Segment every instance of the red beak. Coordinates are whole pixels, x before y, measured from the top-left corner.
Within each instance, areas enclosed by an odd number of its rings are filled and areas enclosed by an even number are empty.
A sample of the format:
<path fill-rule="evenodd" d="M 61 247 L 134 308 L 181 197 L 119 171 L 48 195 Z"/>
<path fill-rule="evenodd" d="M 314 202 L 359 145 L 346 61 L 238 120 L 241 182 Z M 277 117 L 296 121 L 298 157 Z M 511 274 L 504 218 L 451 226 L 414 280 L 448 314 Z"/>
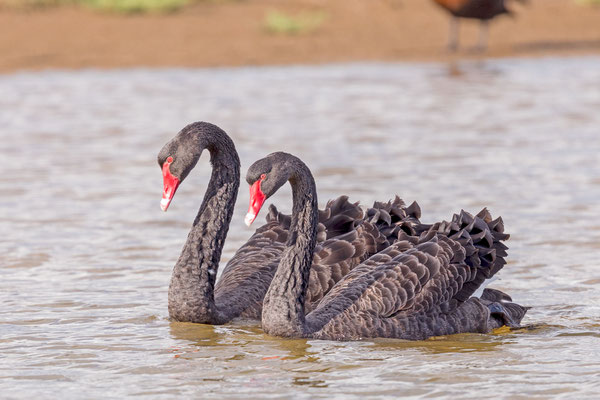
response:
<path fill-rule="evenodd" d="M 256 218 L 263 204 L 266 199 L 266 195 L 262 192 L 261 187 L 261 183 L 264 178 L 261 178 L 255 182 L 250 188 L 250 202 L 248 212 L 245 218 L 245 222 L 247 226 L 250 226 Z"/>
<path fill-rule="evenodd" d="M 161 203 L 161 208 L 163 211 L 167 211 L 171 201 L 181 181 L 178 178 L 171 174 L 170 170 L 170 166 L 173 161 L 173 157 L 168 157 L 167 161 L 163 165 L 162 171 L 163 173 L 163 193 Z"/>

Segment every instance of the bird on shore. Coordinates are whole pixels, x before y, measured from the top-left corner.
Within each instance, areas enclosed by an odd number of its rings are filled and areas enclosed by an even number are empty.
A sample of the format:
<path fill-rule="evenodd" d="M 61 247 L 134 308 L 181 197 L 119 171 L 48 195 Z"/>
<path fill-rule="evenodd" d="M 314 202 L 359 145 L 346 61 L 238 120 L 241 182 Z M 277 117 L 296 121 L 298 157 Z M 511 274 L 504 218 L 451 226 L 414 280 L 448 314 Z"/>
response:
<path fill-rule="evenodd" d="M 507 0 L 434 0 L 436 4 L 447 10 L 452 16 L 450 24 L 450 29 L 448 47 L 450 51 L 456 51 L 458 47 L 459 18 L 477 19 L 480 20 L 480 32 L 478 44 L 475 48 L 480 51 L 486 51 L 489 32 L 489 21 L 497 16 L 504 14 L 511 15 L 514 13 L 506 7 Z M 516 0 L 525 4 L 527 0 Z"/>

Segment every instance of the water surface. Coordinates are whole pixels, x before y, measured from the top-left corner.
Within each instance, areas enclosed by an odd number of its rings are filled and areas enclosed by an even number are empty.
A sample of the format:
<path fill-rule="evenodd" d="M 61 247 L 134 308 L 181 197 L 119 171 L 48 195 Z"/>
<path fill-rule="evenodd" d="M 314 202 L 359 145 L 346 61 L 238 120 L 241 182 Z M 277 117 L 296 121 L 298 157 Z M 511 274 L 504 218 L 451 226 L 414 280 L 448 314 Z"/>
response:
<path fill-rule="evenodd" d="M 213 398 L 394 398 L 400 396 L 474 398 L 599 398 L 600 374 L 600 57 L 566 59 L 508 60 L 458 64 L 357 64 L 310 67 L 138 70 L 21 73 L 0 76 L 1 217 L 0 266 L 0 390 L 3 398 L 171 398 L 177 396 Z M 344 343 L 310 340 L 287 340 L 265 336 L 257 323 L 242 320 L 220 327 L 168 322 L 166 306 L 169 277 L 203 194 L 211 170 L 206 155 L 179 190 L 167 214 L 159 210 L 163 179 L 155 159 L 158 151 L 185 123 L 207 120 L 222 126 L 235 140 L 245 171 L 253 161 L 277 149 L 292 152 L 305 160 L 315 174 L 321 203 L 342 193 L 365 204 L 399 195 L 408 202 L 419 201 L 425 222 L 446 219 L 462 208 L 475 213 L 487 205 L 494 216 L 503 215 L 510 238 L 509 263 L 493 286 L 510 293 L 517 302 L 533 307 L 525 318 L 526 329 L 488 335 L 458 335 L 417 342 L 378 340 Z M 224 263 L 252 233 L 243 223 L 249 194 L 243 183 L 223 258 Z M 291 210 L 290 189 L 284 189 L 271 200 L 283 210 Z"/>

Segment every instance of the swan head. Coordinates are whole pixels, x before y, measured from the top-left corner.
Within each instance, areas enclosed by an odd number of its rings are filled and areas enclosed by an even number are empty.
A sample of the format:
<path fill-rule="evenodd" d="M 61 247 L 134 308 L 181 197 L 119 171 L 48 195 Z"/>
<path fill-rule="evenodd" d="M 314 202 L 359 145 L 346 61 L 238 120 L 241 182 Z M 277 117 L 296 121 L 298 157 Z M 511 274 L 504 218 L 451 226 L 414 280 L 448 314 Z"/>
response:
<path fill-rule="evenodd" d="M 293 176 L 294 170 L 293 166 L 294 162 L 297 158 L 290 154 L 282 152 L 277 152 L 269 155 L 251 165 L 246 176 L 246 180 L 250 186 L 250 202 L 248 212 L 245 218 L 246 225 L 250 226 L 257 216 L 265 201 L 270 197 Z"/>
<path fill-rule="evenodd" d="M 166 212 L 170 204 L 177 189 L 191 171 L 196 165 L 204 149 L 211 147 L 224 136 L 226 136 L 225 132 L 216 126 L 212 124 L 204 122 L 196 122 L 186 126 L 172 139 L 163 146 L 158 155 L 158 163 L 162 170 L 163 178 L 163 194 L 161 202 L 161 209 Z"/>

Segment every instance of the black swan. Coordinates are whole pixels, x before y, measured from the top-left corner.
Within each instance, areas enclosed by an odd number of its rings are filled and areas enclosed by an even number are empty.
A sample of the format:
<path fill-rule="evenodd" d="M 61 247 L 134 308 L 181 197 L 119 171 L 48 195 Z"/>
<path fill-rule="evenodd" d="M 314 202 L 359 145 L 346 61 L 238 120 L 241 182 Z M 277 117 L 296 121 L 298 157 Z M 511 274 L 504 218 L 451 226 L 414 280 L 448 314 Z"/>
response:
<path fill-rule="evenodd" d="M 390 234 L 397 233 L 397 241 L 387 248 L 369 258 L 343 277 L 325 296 L 311 313 L 306 313 L 304 307 L 318 222 L 317 194 L 314 180 L 308 167 L 298 158 L 287 153 L 277 152 L 257 161 L 248 169 L 247 180 L 258 196 L 259 206 L 289 180 L 293 195 L 293 211 L 289 237 L 279 265 L 264 300 L 261 326 L 267 334 L 286 337 L 303 337 L 334 340 L 353 340 L 370 337 L 385 337 L 417 340 L 434 336 L 468 332 L 484 333 L 504 325 L 516 328 L 527 309 L 511 302 L 510 297 L 496 290 L 486 289 L 481 298 L 471 297 L 483 280 L 492 276 L 504 265 L 505 246 L 500 241 L 509 237 L 504 233 L 501 218 L 493 221 L 485 209 L 476 218 L 464 212 L 452 221 L 427 226 L 412 222 L 389 223 Z M 406 233 L 416 226 L 422 232 L 413 234 Z M 257 200 L 254 194 L 251 205 Z"/>
<path fill-rule="evenodd" d="M 450 27 L 449 43 L 448 44 L 449 50 L 454 51 L 458 50 L 458 38 L 459 18 L 463 18 L 476 19 L 480 20 L 480 33 L 478 46 L 478 50 L 483 51 L 487 48 L 488 30 L 488 24 L 490 20 L 499 15 L 504 14 L 512 15 L 512 13 L 506 6 L 506 0 L 433 0 L 439 5 L 449 12 L 452 16 Z M 517 0 L 523 3 L 528 0 Z"/>
<path fill-rule="evenodd" d="M 240 179 L 240 161 L 233 142 L 225 132 L 216 126 L 205 122 L 197 122 L 187 126 L 162 148 L 158 156 L 158 162 L 163 172 L 164 187 L 161 208 L 166 211 L 178 187 L 197 163 L 204 149 L 211 153 L 212 173 L 204 198 L 182 251 L 173 271 L 168 293 L 169 315 L 173 320 L 198 323 L 223 324 L 237 317 L 260 319 L 263 299 L 278 265 L 288 237 L 291 217 L 278 212 L 272 205 L 265 225 L 260 227 L 227 264 L 219 280 L 215 283 L 222 250 L 232 216 Z M 415 218 L 411 213 L 417 212 L 418 206 L 403 208 L 403 204 L 381 204 L 381 210 L 369 210 L 368 222 L 359 205 L 350 203 L 345 196 L 329 202 L 324 210 L 318 212 L 318 223 L 314 226 L 317 232 L 313 267 L 309 280 L 306 310 L 310 311 L 326 292 L 356 265 L 389 245 L 389 241 L 376 226 L 386 226 L 384 222 L 389 215 L 386 208 L 394 214 L 394 223 Z"/>

